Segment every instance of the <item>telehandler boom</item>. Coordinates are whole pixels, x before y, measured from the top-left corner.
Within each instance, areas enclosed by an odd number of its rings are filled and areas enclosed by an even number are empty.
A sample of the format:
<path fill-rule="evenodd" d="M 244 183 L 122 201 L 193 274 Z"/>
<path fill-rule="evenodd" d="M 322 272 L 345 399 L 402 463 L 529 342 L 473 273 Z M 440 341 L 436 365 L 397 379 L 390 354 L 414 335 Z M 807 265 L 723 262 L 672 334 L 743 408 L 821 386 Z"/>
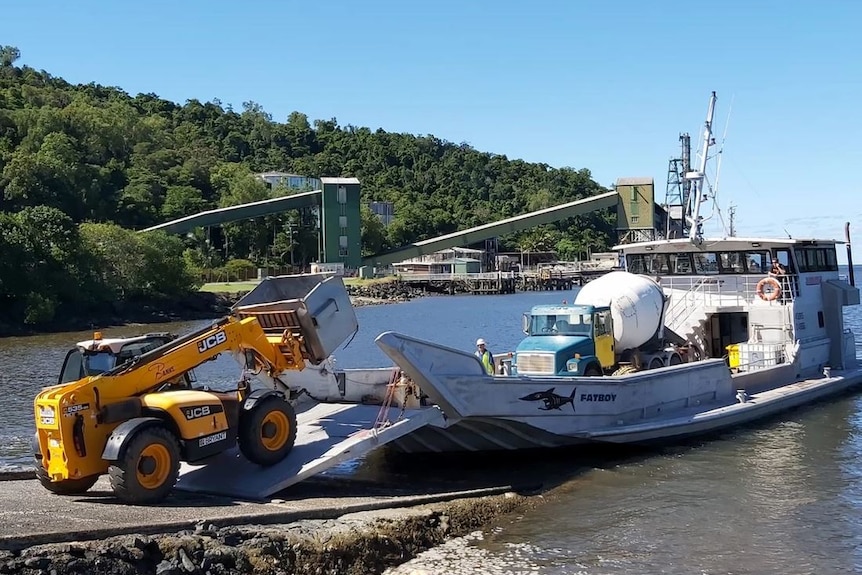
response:
<path fill-rule="evenodd" d="M 167 497 L 176 482 L 181 461 L 200 462 L 237 444 L 244 458 L 267 467 L 287 457 L 296 439 L 296 415 L 290 401 L 298 393 L 280 378 L 305 367 L 306 363 L 319 364 L 359 328 L 342 280 L 338 276 L 302 275 L 267 278 L 233 307 L 231 314 L 207 327 L 179 338 L 162 333 L 122 339 L 103 339 L 97 331 L 92 340 L 81 342 L 68 353 L 57 385 L 43 389 L 35 399 L 36 432 L 33 444 L 37 477 L 47 490 L 60 494 L 84 493 L 106 472 L 117 498 L 128 503 L 153 503 Z M 237 390 L 218 392 L 194 387 L 194 368 L 224 353 L 230 353 L 244 366 Z M 251 389 L 250 373 L 269 384 L 268 388 Z"/>

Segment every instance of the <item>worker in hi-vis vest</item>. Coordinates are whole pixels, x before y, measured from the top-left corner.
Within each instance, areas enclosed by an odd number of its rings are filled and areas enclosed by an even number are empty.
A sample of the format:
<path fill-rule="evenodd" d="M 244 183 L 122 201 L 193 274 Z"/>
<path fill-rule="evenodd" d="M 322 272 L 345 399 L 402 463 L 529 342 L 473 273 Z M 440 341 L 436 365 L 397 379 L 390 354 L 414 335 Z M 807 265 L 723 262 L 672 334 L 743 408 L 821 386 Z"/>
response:
<path fill-rule="evenodd" d="M 486 343 L 484 339 L 480 338 L 476 342 L 477 350 L 475 354 L 480 360 L 488 374 L 493 375 L 495 370 L 493 354 L 486 348 Z"/>

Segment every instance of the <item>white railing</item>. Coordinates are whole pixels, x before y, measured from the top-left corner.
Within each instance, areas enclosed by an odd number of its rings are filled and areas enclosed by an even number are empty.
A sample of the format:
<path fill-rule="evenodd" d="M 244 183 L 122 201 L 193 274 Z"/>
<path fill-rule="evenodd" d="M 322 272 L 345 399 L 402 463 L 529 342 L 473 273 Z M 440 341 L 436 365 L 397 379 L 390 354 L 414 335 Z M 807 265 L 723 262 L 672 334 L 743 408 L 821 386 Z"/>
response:
<path fill-rule="evenodd" d="M 739 307 L 752 304 L 757 297 L 757 285 L 766 276 L 759 274 L 757 275 L 717 275 L 682 277 L 664 276 L 659 280 L 663 288 L 673 290 L 669 307 L 665 314 L 665 325 L 677 333 L 681 325 L 687 324 L 695 313 L 705 314 L 704 308 L 715 307 Z M 776 277 L 781 287 L 781 294 L 775 301 L 779 303 L 788 303 L 794 301 L 794 294 L 797 288 L 797 277 L 793 275 Z"/>
<path fill-rule="evenodd" d="M 670 302 L 670 306 L 665 314 L 665 325 L 670 329 L 678 333 L 680 325 L 689 321 L 692 315 L 698 310 L 702 310 L 703 306 L 695 304 L 701 299 L 703 299 L 702 283 L 696 283 L 683 293 L 679 290 L 684 289 L 674 285 L 673 289 L 679 291 L 674 291 L 671 296 Z M 666 282 L 662 281 L 663 287 Z"/>

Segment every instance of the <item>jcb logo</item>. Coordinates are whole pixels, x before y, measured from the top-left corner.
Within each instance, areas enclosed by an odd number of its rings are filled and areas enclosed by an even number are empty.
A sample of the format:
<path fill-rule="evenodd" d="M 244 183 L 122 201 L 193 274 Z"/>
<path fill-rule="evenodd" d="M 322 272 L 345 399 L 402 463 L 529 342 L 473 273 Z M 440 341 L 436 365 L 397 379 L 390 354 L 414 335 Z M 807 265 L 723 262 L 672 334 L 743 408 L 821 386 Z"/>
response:
<path fill-rule="evenodd" d="M 199 353 L 204 353 L 209 350 L 219 345 L 224 343 L 226 340 L 226 335 L 224 331 L 220 331 L 215 334 L 203 340 L 198 343 L 198 347 Z"/>
<path fill-rule="evenodd" d="M 197 407 L 184 408 L 184 414 L 187 420 L 192 420 L 197 418 L 209 416 L 211 414 L 211 410 L 210 406 L 197 406 Z"/>

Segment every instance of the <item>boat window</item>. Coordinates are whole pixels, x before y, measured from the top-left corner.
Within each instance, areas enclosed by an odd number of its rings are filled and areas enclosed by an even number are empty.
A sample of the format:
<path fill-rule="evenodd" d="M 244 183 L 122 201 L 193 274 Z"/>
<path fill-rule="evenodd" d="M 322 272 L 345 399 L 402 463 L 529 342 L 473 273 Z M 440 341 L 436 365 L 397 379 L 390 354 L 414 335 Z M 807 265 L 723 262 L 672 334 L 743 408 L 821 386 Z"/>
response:
<path fill-rule="evenodd" d="M 631 254 L 626 256 L 626 270 L 631 273 L 638 274 L 647 274 L 644 260 L 644 256 L 641 254 Z"/>
<path fill-rule="evenodd" d="M 693 253 L 693 255 L 696 274 L 718 274 L 719 272 L 717 257 L 716 253 L 712 252 Z"/>
<path fill-rule="evenodd" d="M 806 248 L 795 250 L 795 253 L 800 272 L 831 271 L 837 271 L 838 267 L 837 262 L 837 257 L 834 248 Z"/>
<path fill-rule="evenodd" d="M 796 258 L 799 268 L 800 272 L 805 272 L 816 271 L 816 262 L 812 261 L 809 263 L 808 250 L 796 250 Z"/>
<path fill-rule="evenodd" d="M 773 258 L 777 259 L 779 262 L 785 269 L 789 273 L 795 273 L 795 266 L 792 264 L 789 249 L 783 248 L 773 249 Z M 771 267 L 771 261 L 770 263 L 770 269 Z"/>
<path fill-rule="evenodd" d="M 669 274 L 670 270 L 668 263 L 668 259 L 666 254 L 655 254 L 651 256 L 650 263 L 650 273 L 654 275 L 665 275 Z"/>
<path fill-rule="evenodd" d="M 627 271 L 637 274 L 658 275 L 666 275 L 670 273 L 667 254 L 636 254 L 627 256 Z"/>
<path fill-rule="evenodd" d="M 718 258 L 720 273 L 729 274 L 733 274 L 744 273 L 745 270 L 743 261 L 744 253 L 740 252 L 721 252 Z"/>
<path fill-rule="evenodd" d="M 669 254 L 670 266 L 673 273 L 683 275 L 688 275 L 692 273 L 692 267 L 691 258 L 689 253 L 680 253 L 676 254 Z"/>
<path fill-rule="evenodd" d="M 683 252 L 682 253 L 660 254 L 631 254 L 626 256 L 626 269 L 629 273 L 652 275 L 689 275 L 693 274 L 692 254 Z M 718 273 L 716 269 L 709 273 Z"/>
<path fill-rule="evenodd" d="M 753 251 L 751 252 L 745 252 L 745 259 L 747 272 L 753 274 L 758 274 L 768 272 L 771 267 L 771 262 L 769 262 L 767 251 Z"/>
<path fill-rule="evenodd" d="M 825 252 L 819 249 L 817 250 L 807 250 L 809 258 L 813 255 L 815 260 L 817 269 L 820 270 L 825 270 L 827 266 L 826 265 Z"/>

